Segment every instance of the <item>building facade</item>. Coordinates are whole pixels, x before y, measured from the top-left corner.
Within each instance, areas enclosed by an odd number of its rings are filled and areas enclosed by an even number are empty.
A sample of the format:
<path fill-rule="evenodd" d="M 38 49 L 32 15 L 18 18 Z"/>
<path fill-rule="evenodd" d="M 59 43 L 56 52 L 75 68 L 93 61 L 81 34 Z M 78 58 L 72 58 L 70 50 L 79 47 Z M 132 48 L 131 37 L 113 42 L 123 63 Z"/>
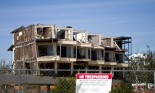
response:
<path fill-rule="evenodd" d="M 34 25 L 31 25 L 27 27 L 23 26 L 11 32 L 11 33 L 13 37 L 13 42 L 12 46 L 7 50 L 9 50 L 13 52 L 13 68 L 16 69 L 54 69 L 54 73 L 58 73 L 56 74 L 63 73 L 58 71 L 58 69 L 71 69 L 71 71 L 69 71 L 65 74 L 72 75 L 74 74 L 74 69 L 79 70 L 91 69 L 92 70 L 99 70 L 100 73 L 104 70 L 123 69 L 127 67 L 128 67 L 128 65 L 127 60 L 130 53 L 129 48 L 130 50 L 131 44 L 131 37 L 105 37 L 99 34 L 89 34 L 87 31 L 75 30 L 70 26 L 64 27 L 59 27 L 55 25 L 49 25 L 38 24 Z M 38 74 L 45 74 L 40 72 L 39 72 Z"/>

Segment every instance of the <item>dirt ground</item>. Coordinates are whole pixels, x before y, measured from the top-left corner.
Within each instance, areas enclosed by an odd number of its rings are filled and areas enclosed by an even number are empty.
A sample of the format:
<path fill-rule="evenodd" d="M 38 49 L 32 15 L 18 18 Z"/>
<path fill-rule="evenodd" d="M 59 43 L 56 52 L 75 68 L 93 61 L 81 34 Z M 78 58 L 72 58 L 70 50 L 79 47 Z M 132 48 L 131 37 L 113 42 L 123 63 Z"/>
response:
<path fill-rule="evenodd" d="M 130 92 L 133 93 L 154 93 L 154 89 L 147 89 L 149 90 L 145 90 L 144 92 Z"/>

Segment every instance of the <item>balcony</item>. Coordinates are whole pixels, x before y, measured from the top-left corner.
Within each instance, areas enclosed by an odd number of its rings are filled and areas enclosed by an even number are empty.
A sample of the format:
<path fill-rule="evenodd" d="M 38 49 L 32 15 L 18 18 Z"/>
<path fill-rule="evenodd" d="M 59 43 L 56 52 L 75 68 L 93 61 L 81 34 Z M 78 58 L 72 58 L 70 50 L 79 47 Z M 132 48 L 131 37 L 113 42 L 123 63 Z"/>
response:
<path fill-rule="evenodd" d="M 77 42 L 76 41 L 68 40 L 64 40 L 62 39 L 58 41 L 59 44 L 63 44 L 72 45 L 76 45 Z"/>

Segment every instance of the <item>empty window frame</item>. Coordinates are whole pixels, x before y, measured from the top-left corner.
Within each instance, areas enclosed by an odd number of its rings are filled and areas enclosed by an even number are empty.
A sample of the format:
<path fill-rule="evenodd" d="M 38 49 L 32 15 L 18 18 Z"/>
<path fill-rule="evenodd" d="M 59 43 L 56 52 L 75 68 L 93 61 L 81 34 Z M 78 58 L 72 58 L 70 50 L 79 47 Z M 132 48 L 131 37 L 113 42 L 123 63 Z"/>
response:
<path fill-rule="evenodd" d="M 53 37 L 52 36 L 52 28 L 50 27 L 40 27 L 38 28 L 37 29 L 37 34 L 42 37 L 47 38 Z"/>
<path fill-rule="evenodd" d="M 111 51 L 106 51 L 105 54 L 105 62 L 114 62 L 114 53 Z"/>
<path fill-rule="evenodd" d="M 65 30 L 61 30 L 57 32 L 57 38 L 60 39 L 65 39 Z"/>
<path fill-rule="evenodd" d="M 61 57 L 68 57 L 68 58 L 71 58 L 71 47 L 70 46 L 61 46 L 61 50 L 60 50 L 60 46 L 57 46 L 57 55 L 61 56 Z M 62 52 L 60 53 L 60 51 Z M 61 55 L 60 55 L 61 54 Z"/>
<path fill-rule="evenodd" d="M 38 45 L 38 50 L 39 56 L 49 56 L 53 55 L 53 49 L 52 45 L 40 45 L 39 47 Z"/>
<path fill-rule="evenodd" d="M 97 55 L 98 57 L 97 52 L 96 50 L 91 50 L 91 60 L 97 60 Z"/>
<path fill-rule="evenodd" d="M 78 48 L 77 51 L 77 58 L 80 59 L 86 59 L 86 55 L 87 53 L 85 52 L 89 52 L 84 48 Z"/>
<path fill-rule="evenodd" d="M 115 53 L 115 56 L 116 62 L 121 63 L 125 62 L 124 61 L 124 55 L 120 53 Z"/>

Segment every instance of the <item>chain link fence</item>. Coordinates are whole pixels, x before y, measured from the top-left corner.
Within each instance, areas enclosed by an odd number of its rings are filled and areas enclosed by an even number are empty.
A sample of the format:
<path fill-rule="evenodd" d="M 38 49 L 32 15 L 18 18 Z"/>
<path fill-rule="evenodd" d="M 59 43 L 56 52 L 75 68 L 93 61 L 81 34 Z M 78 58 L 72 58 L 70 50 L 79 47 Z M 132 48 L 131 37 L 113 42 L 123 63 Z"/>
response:
<path fill-rule="evenodd" d="M 112 81 L 112 89 L 111 93 L 154 93 L 154 74 L 155 72 L 152 70 L 135 70 L 137 71 L 131 70 L 105 70 L 101 71 L 97 70 L 82 70 L 62 69 L 58 69 L 56 73 L 55 69 L 46 69 L 32 70 L 14 69 L 12 70 L 0 70 L 0 93 L 75 93 L 76 87 L 76 74 L 79 73 L 112 73 L 113 76 Z"/>

